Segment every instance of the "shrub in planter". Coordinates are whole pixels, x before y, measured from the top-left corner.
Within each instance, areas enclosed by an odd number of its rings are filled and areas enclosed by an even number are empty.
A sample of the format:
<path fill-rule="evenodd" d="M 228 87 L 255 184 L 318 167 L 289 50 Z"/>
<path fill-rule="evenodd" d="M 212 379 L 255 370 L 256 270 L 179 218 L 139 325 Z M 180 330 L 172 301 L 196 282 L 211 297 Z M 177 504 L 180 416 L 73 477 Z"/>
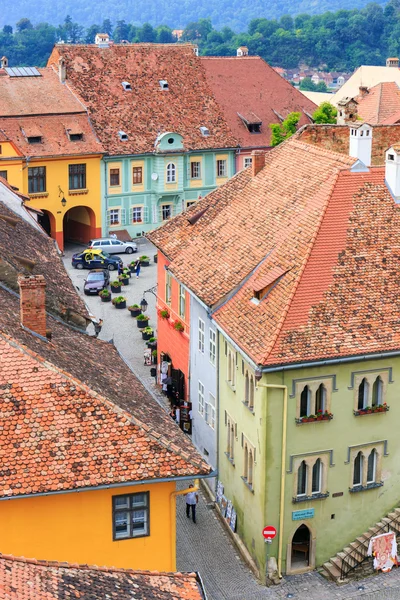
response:
<path fill-rule="evenodd" d="M 122 273 L 123 275 L 127 275 L 130 279 L 131 275 L 131 272 L 129 267 L 125 267 L 127 268 L 124 268 Z"/>
<path fill-rule="evenodd" d="M 142 330 L 142 339 L 146 341 L 150 340 L 153 337 L 154 333 L 152 328 L 148 326 L 143 329 Z"/>
<path fill-rule="evenodd" d="M 130 273 L 134 273 L 135 271 L 135 269 L 136 261 L 132 261 L 129 265 L 129 267 Z"/>
<path fill-rule="evenodd" d="M 144 255 L 140 257 L 140 260 L 141 266 L 145 267 L 150 265 L 150 258 L 148 256 Z"/>
<path fill-rule="evenodd" d="M 152 360 L 153 364 L 157 364 L 157 350 L 153 350 L 152 353 Z"/>
<path fill-rule="evenodd" d="M 120 282 L 124 285 L 129 285 L 129 275 L 123 274 L 122 273 L 119 277 Z"/>
<path fill-rule="evenodd" d="M 137 327 L 141 329 L 143 329 L 148 326 L 149 318 L 149 317 L 143 314 L 139 314 L 136 318 L 137 322 Z"/>
<path fill-rule="evenodd" d="M 118 309 L 122 309 L 126 308 L 126 298 L 123 296 L 116 296 L 112 301 L 113 305 Z"/>
<path fill-rule="evenodd" d="M 129 306 L 128 309 L 130 312 L 132 317 L 136 317 L 142 313 L 140 306 L 136 304 L 133 305 Z"/>
<path fill-rule="evenodd" d="M 111 282 L 111 291 L 114 293 L 120 293 L 121 291 L 121 282 L 118 280 Z"/>
<path fill-rule="evenodd" d="M 177 320 L 176 320 L 173 325 L 174 329 L 180 332 L 183 332 L 184 330 L 184 326 L 181 321 Z"/>
<path fill-rule="evenodd" d="M 159 311 L 159 316 L 163 319 L 168 319 L 170 315 L 169 311 L 167 309 L 163 309 Z"/>
<path fill-rule="evenodd" d="M 102 302 L 110 302 L 111 300 L 111 294 L 109 290 L 107 289 L 103 289 L 99 294 L 100 297 Z"/>
<path fill-rule="evenodd" d="M 153 258 L 155 264 L 156 262 L 157 264 L 158 259 L 158 255 L 156 253 Z"/>

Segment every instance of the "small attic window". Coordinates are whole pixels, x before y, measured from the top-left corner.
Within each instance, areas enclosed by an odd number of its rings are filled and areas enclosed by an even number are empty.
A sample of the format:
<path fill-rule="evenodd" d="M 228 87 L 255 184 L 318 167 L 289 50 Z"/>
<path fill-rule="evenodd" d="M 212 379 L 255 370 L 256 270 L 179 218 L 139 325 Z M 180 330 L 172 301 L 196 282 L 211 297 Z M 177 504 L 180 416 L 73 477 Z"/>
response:
<path fill-rule="evenodd" d="M 128 141 L 128 136 L 125 132 L 121 131 L 120 132 L 119 130 L 118 135 L 121 141 Z"/>
<path fill-rule="evenodd" d="M 280 281 L 286 274 L 288 270 L 285 271 L 279 267 L 276 267 L 269 272 L 266 276 L 262 277 L 255 282 L 253 290 L 253 299 L 257 303 L 265 298 L 269 293 Z"/>
<path fill-rule="evenodd" d="M 29 144 L 37 144 L 42 142 L 42 136 L 28 136 L 27 139 Z"/>
<path fill-rule="evenodd" d="M 248 131 L 251 133 L 261 133 L 261 123 L 255 123 L 253 124 L 249 124 L 248 127 Z"/>
<path fill-rule="evenodd" d="M 83 137 L 83 133 L 70 133 L 69 135 L 69 139 L 71 142 L 82 141 Z"/>
<path fill-rule="evenodd" d="M 122 84 L 123 89 L 126 91 L 130 91 L 132 90 L 131 85 L 129 82 L 123 81 Z"/>
<path fill-rule="evenodd" d="M 388 160 L 394 161 L 395 158 L 393 154 L 388 154 Z"/>
<path fill-rule="evenodd" d="M 168 90 L 169 88 L 168 81 L 164 80 L 159 80 L 159 83 L 161 90 Z"/>
<path fill-rule="evenodd" d="M 204 137 L 208 137 L 210 134 L 208 127 L 202 126 L 200 128 L 200 131 L 203 136 Z"/>

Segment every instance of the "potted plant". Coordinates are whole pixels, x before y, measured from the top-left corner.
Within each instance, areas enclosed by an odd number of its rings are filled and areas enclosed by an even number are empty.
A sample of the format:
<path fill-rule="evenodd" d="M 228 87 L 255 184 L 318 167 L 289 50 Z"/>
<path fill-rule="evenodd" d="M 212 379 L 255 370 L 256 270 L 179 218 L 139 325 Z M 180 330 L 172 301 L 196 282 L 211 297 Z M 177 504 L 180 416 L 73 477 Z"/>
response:
<path fill-rule="evenodd" d="M 130 312 L 132 317 L 136 317 L 142 313 L 140 306 L 136 304 L 134 304 L 130 306 L 129 305 L 128 309 Z"/>
<path fill-rule="evenodd" d="M 119 275 L 119 279 L 123 286 L 124 285 L 129 285 L 129 279 L 130 279 L 129 275 L 122 273 L 124 274 Z"/>
<path fill-rule="evenodd" d="M 135 272 L 135 268 L 136 262 L 134 259 L 133 262 L 132 260 L 130 264 L 129 262 L 129 267 L 130 273 L 134 273 Z"/>
<path fill-rule="evenodd" d="M 184 330 L 184 326 L 181 321 L 177 320 L 176 320 L 173 325 L 173 326 L 176 331 L 183 332 Z"/>
<path fill-rule="evenodd" d="M 144 255 L 140 257 L 141 266 L 146 267 L 150 265 L 150 258 L 148 256 Z"/>
<path fill-rule="evenodd" d="M 137 325 L 138 328 L 143 329 L 148 326 L 149 318 L 149 317 L 141 313 L 136 317 Z"/>
<path fill-rule="evenodd" d="M 148 348 L 156 349 L 157 347 L 157 339 L 155 337 L 151 337 L 146 344 Z"/>
<path fill-rule="evenodd" d="M 155 264 L 156 262 L 157 264 L 158 258 L 158 254 L 155 254 L 153 258 Z"/>
<path fill-rule="evenodd" d="M 157 364 L 157 350 L 153 350 L 152 353 L 152 362 L 153 364 Z"/>
<path fill-rule="evenodd" d="M 322 420 L 323 418 L 323 414 L 322 410 L 318 410 L 316 416 L 317 420 Z"/>
<path fill-rule="evenodd" d="M 116 281 L 111 282 L 111 292 L 116 293 L 120 293 L 121 291 L 121 282 L 118 280 L 114 280 Z"/>
<path fill-rule="evenodd" d="M 159 316 L 163 319 L 168 319 L 170 315 L 169 311 L 166 309 L 161 309 L 159 312 Z"/>
<path fill-rule="evenodd" d="M 130 279 L 131 275 L 131 272 L 129 267 L 125 267 L 124 269 L 123 267 L 123 272 L 122 272 L 123 274 L 128 276 Z"/>
<path fill-rule="evenodd" d="M 102 302 L 110 302 L 111 300 L 111 294 L 109 290 L 108 289 L 104 289 L 99 292 L 99 296 L 100 296 Z"/>
<path fill-rule="evenodd" d="M 126 308 L 126 298 L 123 296 L 116 296 L 112 301 L 113 305 L 118 309 L 122 309 Z"/>
<path fill-rule="evenodd" d="M 142 339 L 146 341 L 150 340 L 153 336 L 154 333 L 152 328 L 148 326 L 143 329 L 142 330 Z"/>

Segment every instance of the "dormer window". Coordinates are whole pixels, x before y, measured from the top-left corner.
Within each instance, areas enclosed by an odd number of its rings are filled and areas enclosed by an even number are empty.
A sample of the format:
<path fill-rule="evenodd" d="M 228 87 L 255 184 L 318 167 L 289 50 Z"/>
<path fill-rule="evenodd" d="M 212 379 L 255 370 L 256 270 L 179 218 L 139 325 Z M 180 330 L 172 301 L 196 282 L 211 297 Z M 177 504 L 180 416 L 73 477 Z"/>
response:
<path fill-rule="evenodd" d="M 257 303 L 265 298 L 269 293 L 280 281 L 288 271 L 284 271 L 282 268 L 276 267 L 266 275 L 256 280 L 253 285 L 254 297 L 255 303 Z"/>
<path fill-rule="evenodd" d="M 123 81 L 122 84 L 123 89 L 126 91 L 130 91 L 132 90 L 131 85 L 129 82 Z"/>
<path fill-rule="evenodd" d="M 250 133 L 261 133 L 261 129 L 262 121 L 256 114 L 251 111 L 247 113 L 243 114 L 237 113 L 239 117 Z"/>
<path fill-rule="evenodd" d="M 161 90 L 168 90 L 169 88 L 168 82 L 165 80 L 159 80 L 159 83 Z"/>
<path fill-rule="evenodd" d="M 82 141 L 83 139 L 83 133 L 70 133 L 69 135 L 69 139 L 71 142 Z"/>
<path fill-rule="evenodd" d="M 42 142 L 42 136 L 28 136 L 27 139 L 29 144 L 37 144 Z"/>
<path fill-rule="evenodd" d="M 204 137 L 208 137 L 210 134 L 208 127 L 202 126 L 200 128 L 200 131 L 203 136 Z"/>
<path fill-rule="evenodd" d="M 261 133 L 261 123 L 255 123 L 253 124 L 249 124 L 248 127 L 248 131 L 251 133 Z"/>
<path fill-rule="evenodd" d="M 118 134 L 120 140 L 123 141 L 128 141 L 128 136 L 125 132 L 121 131 L 119 131 Z"/>

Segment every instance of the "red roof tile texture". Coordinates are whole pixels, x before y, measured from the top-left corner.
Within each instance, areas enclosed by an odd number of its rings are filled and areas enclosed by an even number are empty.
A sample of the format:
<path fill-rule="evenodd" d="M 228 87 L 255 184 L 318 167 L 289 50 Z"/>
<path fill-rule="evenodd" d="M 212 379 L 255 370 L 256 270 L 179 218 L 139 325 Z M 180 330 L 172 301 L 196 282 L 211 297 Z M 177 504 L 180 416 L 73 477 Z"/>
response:
<path fill-rule="evenodd" d="M 317 109 L 316 105 L 284 79 L 260 57 L 252 56 L 244 57 L 201 57 L 200 59 L 205 69 L 207 80 L 217 101 L 223 109 L 224 114 L 233 133 L 239 139 L 241 147 L 266 147 L 270 145 L 271 136 L 270 123 L 282 123 L 276 113 L 285 118 L 292 112 L 301 112 L 300 126 L 311 122 L 306 113 L 311 114 Z M 256 117 L 262 121 L 261 133 L 250 133 L 238 113 L 246 118 L 249 113 L 255 113 Z"/>
<path fill-rule="evenodd" d="M 384 82 L 376 85 L 369 89 L 365 95 L 360 95 L 356 97 L 358 104 L 358 114 L 364 121 L 370 124 L 375 124 L 390 125 L 399 122 L 400 118 L 400 87 L 394 82 Z"/>
<path fill-rule="evenodd" d="M 210 204 L 209 209 L 194 226 L 188 226 L 184 214 L 149 235 L 159 248 L 172 258 L 170 269 L 177 279 L 186 285 L 205 303 L 214 308 L 214 318 L 227 333 L 258 365 L 275 365 L 388 351 L 400 348 L 396 311 L 398 290 L 396 245 L 400 229 L 400 212 L 385 184 L 384 168 L 372 168 L 366 173 L 351 172 L 350 167 L 354 159 L 304 144 L 293 138 L 266 154 L 266 167 L 252 180 L 247 170 L 239 174 L 224 186 L 200 201 L 195 210 Z M 260 280 L 267 283 L 279 272 L 281 276 L 259 303 L 252 301 Z M 180 247 L 171 238 L 179 238 Z"/>
<path fill-rule="evenodd" d="M 144 481 L 153 479 L 195 475 L 199 472 L 200 461 L 191 464 L 188 455 L 182 456 L 166 437 L 152 434 L 149 427 L 142 424 L 139 420 L 79 382 L 43 360 L 40 356 L 27 350 L 6 336 L 0 334 L 0 354 L 2 358 L 0 374 L 0 409 L 3 419 L 3 425 L 0 432 L 0 450 L 5 468 L 0 473 L 0 497 L 8 497 L 44 493 L 122 483 Z"/>
<path fill-rule="evenodd" d="M 66 600 L 70 598 L 76 598 L 96 600 L 162 600 L 204 600 L 205 596 L 201 583 L 195 573 L 171 573 L 139 571 L 47 561 L 41 561 L 0 554 L 0 598 L 18 600 Z"/>
<path fill-rule="evenodd" d="M 218 104 L 209 86 L 202 63 L 194 53 L 193 46 L 173 44 L 133 44 L 121 45 L 115 44 L 107 48 L 100 48 L 94 45 L 56 45 L 47 64 L 56 66 L 61 56 L 65 61 L 68 86 L 77 94 L 87 107 L 97 134 L 107 151 L 112 154 L 133 154 L 154 152 L 155 142 L 159 134 L 170 131 L 183 135 L 183 143 L 186 150 L 199 149 L 237 147 L 238 141 L 232 133 Z M 209 128 L 210 136 L 204 137 L 199 129 L 203 126 Z M 128 135 L 128 141 L 121 141 L 118 135 L 119 130 Z M 159 81 L 168 81 L 168 90 L 162 90 Z M 121 82 L 128 82 L 132 90 L 124 90 Z"/>

